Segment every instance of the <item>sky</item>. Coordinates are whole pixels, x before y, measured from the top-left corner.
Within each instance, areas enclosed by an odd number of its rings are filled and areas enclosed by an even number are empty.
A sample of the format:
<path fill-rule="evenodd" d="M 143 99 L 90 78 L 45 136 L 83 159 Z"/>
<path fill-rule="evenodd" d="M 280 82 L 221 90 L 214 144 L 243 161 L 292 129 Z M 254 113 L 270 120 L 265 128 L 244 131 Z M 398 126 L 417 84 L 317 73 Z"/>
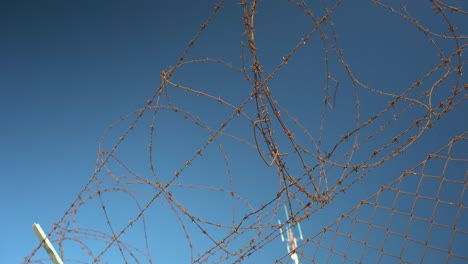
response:
<path fill-rule="evenodd" d="M 176 69 L 160 99 L 158 108 L 147 109 L 129 134 L 119 140 L 160 86 L 162 73 L 174 65 L 218 4 L 214 1 L 35 1 L 3 1 L 0 5 L 0 32 L 4 37 L 0 44 L 0 118 L 3 124 L 0 134 L 0 161 L 1 169 L 0 202 L 3 239 L 0 259 L 2 263 L 22 263 L 38 244 L 31 227 L 33 223 L 40 223 L 46 232 L 52 231 L 52 225 L 60 220 L 79 194 L 90 198 L 79 209 L 75 219 L 69 214 L 65 216 L 64 228 L 82 231 L 80 239 L 97 255 L 107 243 L 95 231 L 110 232 L 102 207 L 104 203 L 114 229 L 119 231 L 141 212 L 132 196 L 144 207 L 159 190 L 155 185 L 137 183 L 133 176 L 167 183 L 181 170 L 168 189 L 175 200 L 159 195 L 146 212 L 146 232 L 140 220 L 123 238 L 134 246 L 146 248 L 141 235 L 146 234 L 153 262 L 190 263 L 199 258 L 207 263 L 232 263 L 236 257 L 225 258 L 223 251 L 202 255 L 232 230 L 224 227 L 240 224 L 258 229 L 242 231 L 227 247 L 235 252 L 255 237 L 263 247 L 246 257 L 243 263 L 292 263 L 287 256 L 286 246 L 271 225 L 286 220 L 281 208 L 285 195 L 280 202 L 241 222 L 244 216 L 274 199 L 283 186 L 275 166 L 267 166 L 255 148 L 254 122 L 257 118 L 254 99 L 247 100 L 254 89 L 245 76 L 252 78 L 252 60 L 242 15 L 242 6 L 236 1 L 226 1 L 185 56 L 186 63 Z M 448 59 L 457 46 L 467 44 L 465 39 L 454 40 L 424 33 L 396 13 L 369 1 L 341 1 L 330 17 L 334 27 L 327 24 L 304 39 L 314 27 L 313 19 L 291 1 L 259 1 L 255 23 L 256 50 L 265 77 L 274 72 L 268 87 L 286 123 L 298 142 L 314 153 L 318 144 L 323 153 L 329 153 L 341 138 L 384 109 L 395 97 L 411 87 L 405 97 L 426 103 L 420 104 L 403 99 L 359 131 L 359 136 L 338 146 L 331 161 L 341 164 L 371 164 L 383 159 L 413 136 L 418 135 L 418 141 L 368 173 L 330 204 L 301 223 L 303 235 L 310 238 L 357 204 L 397 178 L 403 170 L 411 168 L 467 130 L 466 88 L 455 97 L 457 105 L 419 135 L 416 127 L 367 162 L 374 150 L 382 148 L 393 138 L 427 113 L 426 105 L 448 101 L 454 88 L 466 86 L 466 75 L 457 76 L 452 68 L 466 61 L 466 55 L 454 56 L 449 63 L 453 70 L 441 83 L 430 87 L 445 74 L 444 67 L 431 72 L 442 61 L 440 53 Z M 429 2 L 407 4 L 409 11 L 421 25 L 440 35 L 450 35 L 445 18 L 434 10 Z M 271 125 L 289 171 L 293 175 L 304 175 L 298 156 L 278 122 L 274 120 Z M 63 245 L 66 263 L 89 263 L 93 260 L 70 238 Z M 460 36 L 466 36 L 467 17 L 455 12 L 446 12 Z M 114 248 L 102 257 L 102 263 L 135 263 L 131 256 L 124 257 Z M 308 197 L 293 187 L 296 194 L 291 205 L 294 211 L 300 212 Z M 332 184 L 344 173 L 342 168 L 327 164 L 327 178 Z M 309 1 L 308 5 L 318 19 L 326 13 L 321 3 Z M 204 221 L 194 221 L 183 214 L 177 203 Z M 212 143 L 209 139 L 226 120 L 231 120 Z M 466 163 L 461 163 L 456 169 L 466 184 Z M 47 257 L 41 248 L 31 260 L 39 262 Z M 241 113 L 229 119 L 236 111 L 221 100 L 238 108 L 246 101 Z M 117 143 L 117 149 L 101 169 L 102 161 Z M 358 171 L 344 180 L 348 185 L 363 172 Z M 450 3 L 465 10 L 468 6 L 461 0 Z M 348 65 L 359 84 L 352 81 L 344 65 Z M 281 62 L 298 44 L 298 48 L 286 63 Z M 308 155 L 305 161 L 312 166 L 318 162 Z M 303 129 L 307 130 L 320 143 L 313 143 Z M 260 138 L 259 147 L 265 151 L 267 145 Z M 430 72 L 420 85 L 411 86 Z M 200 226 L 211 235 L 206 237 L 200 230 Z M 142 254 L 139 258 L 142 263 L 149 262 Z M 209 60 L 221 60 L 234 66 L 228 65 Z M 102 196 L 96 195 L 98 189 L 106 192 Z M 113 128 L 101 138 L 110 124 Z M 195 155 L 192 164 L 183 165 Z M 290 116 L 302 123 L 302 129 Z M 420 95 L 430 90 L 432 96 Z M 93 180 L 87 185 L 95 174 L 100 181 Z M 247 73 L 238 72 L 244 65 Z M 153 137 L 149 126 L 155 126 Z M 266 231 L 256 237 L 262 227 Z M 354 156 L 339 159 L 348 153 Z M 328 93 L 329 103 L 323 103 Z M 330 9 L 336 2 L 328 2 Z M 353 150 L 356 142 L 361 145 Z"/>

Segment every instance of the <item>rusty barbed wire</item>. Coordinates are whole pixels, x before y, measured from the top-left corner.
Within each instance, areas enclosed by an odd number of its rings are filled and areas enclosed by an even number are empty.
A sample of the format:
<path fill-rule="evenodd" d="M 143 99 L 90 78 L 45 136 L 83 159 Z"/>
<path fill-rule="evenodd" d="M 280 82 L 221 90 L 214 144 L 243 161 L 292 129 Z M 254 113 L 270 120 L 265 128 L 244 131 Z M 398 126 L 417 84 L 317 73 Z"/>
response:
<path fill-rule="evenodd" d="M 468 261 L 468 255 L 463 248 L 463 244 L 468 238 L 468 230 L 466 225 L 468 209 L 465 196 L 467 188 L 468 172 L 468 158 L 466 154 L 468 140 L 466 131 L 463 135 L 454 137 L 448 144 L 435 153 L 428 155 L 426 159 L 410 170 L 406 170 L 393 182 L 380 188 L 377 192 L 361 202 L 318 233 L 300 245 L 300 251 L 304 252 L 306 247 L 313 248 L 310 255 L 302 256 L 313 263 L 334 262 L 341 262 L 362 263 L 367 261 L 409 263 L 431 261 L 448 263 Z M 448 168 L 459 162 L 461 168 L 458 175 Z M 347 245 L 342 247 L 336 246 L 337 242 Z M 423 212 L 430 208 L 429 212 Z"/>
<path fill-rule="evenodd" d="M 367 84 L 368 80 L 355 73 L 338 38 L 339 29 L 334 22 L 340 11 L 347 8 L 344 1 L 323 1 L 312 4 L 302 1 L 283 1 L 311 22 L 284 54 L 277 54 L 276 62 L 267 61 L 261 54 L 263 47 L 257 37 L 264 28 L 256 26 L 258 11 L 269 3 L 241 0 L 239 5 L 244 33 L 240 41 L 240 63 L 229 62 L 222 58 L 190 58 L 191 52 L 226 5 L 224 1 L 219 2 L 173 66 L 162 71 L 160 84 L 142 108 L 123 116 L 109 126 L 100 139 L 94 173 L 61 218 L 54 223 L 48 235 L 57 246 L 61 257 L 68 263 L 105 263 L 110 258 L 120 258 L 122 263 L 154 263 L 167 250 L 174 250 L 173 245 L 160 248 L 166 238 L 154 236 L 155 223 L 170 223 L 171 228 L 178 227 L 179 251 L 186 251 L 191 263 L 240 263 L 270 250 L 271 244 L 280 237 L 278 230 L 287 224 L 297 225 L 318 214 L 361 180 L 400 156 L 423 138 L 424 134 L 452 111 L 466 104 L 468 86 L 462 77 L 468 38 L 461 24 L 455 24 L 452 16 L 466 16 L 467 10 L 439 0 L 430 0 L 426 2 L 446 27 L 444 31 L 420 20 L 408 2 L 389 3 L 373 0 L 368 3 L 403 21 L 427 40 L 438 60 L 409 83 L 393 89 Z M 466 222 L 467 205 L 464 196 L 467 186 L 467 154 L 451 151 L 460 146 L 466 150 L 466 132 L 460 136 L 455 136 L 445 147 L 427 156 L 424 161 L 412 169 L 406 170 L 393 182 L 380 188 L 376 193 L 333 221 L 331 225 L 324 225 L 316 235 L 307 235 L 295 252 L 303 260 L 314 263 L 360 262 L 421 262 L 438 252 L 442 262 L 468 260 L 468 254 L 459 250 L 467 241 L 468 231 L 462 223 Z M 323 67 L 324 75 L 311 86 L 324 86 L 308 98 L 307 104 L 319 107 L 316 116 L 299 117 L 297 108 L 281 99 L 274 81 L 297 60 L 309 60 Z M 236 82 L 215 89 L 203 84 L 203 79 L 191 82 L 186 73 L 195 67 L 215 67 L 235 77 Z M 262 181 L 277 182 L 276 189 L 261 190 L 262 196 L 253 196 L 238 186 L 247 182 L 253 185 Z M 323 59 L 301 57 L 300 52 L 310 48 L 311 44 L 322 48 Z M 271 263 L 292 263 L 290 254 L 272 252 Z M 446 183 L 459 191 L 456 201 L 440 195 Z M 291 208 L 289 221 L 277 224 L 278 212 L 284 204 Z M 420 216 L 418 201 L 431 201 L 432 216 Z M 427 195 L 421 186 L 426 179 L 438 181 L 436 192 Z M 38 256 L 39 244 L 25 259 L 24 263 L 47 263 Z M 330 135 L 337 117 L 347 124 L 346 130 Z M 448 175 L 448 167 L 455 163 L 464 170 L 464 175 Z M 199 203 L 220 212 L 207 215 L 200 208 Z M 404 196 L 412 207 L 403 209 L 397 198 Z M 439 242 L 431 238 L 451 231 L 451 236 Z M 412 228 L 422 223 L 429 228 L 414 234 Z M 365 97 L 373 95 L 379 104 L 376 108 Z M 396 227 L 392 219 L 405 218 L 406 222 Z M 406 251 L 413 247 L 421 247 L 417 256 Z M 136 154 L 148 157 L 136 163 L 132 157 Z M 441 222 L 442 215 L 453 218 L 449 224 Z M 168 140 L 163 137 L 175 132 L 178 139 Z M 445 206 L 451 214 L 440 213 L 437 209 Z M 417 177 L 417 188 L 406 180 Z M 362 216 L 363 208 L 374 212 L 369 216 Z M 134 209 L 124 213 L 118 210 L 124 206 Z M 303 94 L 291 94 L 291 100 L 297 99 Z M 443 162 L 442 170 L 435 163 L 436 159 Z M 396 197 L 391 201 L 384 196 L 389 193 Z M 83 253 L 78 256 L 70 255 L 71 250 Z M 381 244 L 374 241 L 375 236 L 380 238 Z M 175 218 L 166 218 L 168 212 Z"/>

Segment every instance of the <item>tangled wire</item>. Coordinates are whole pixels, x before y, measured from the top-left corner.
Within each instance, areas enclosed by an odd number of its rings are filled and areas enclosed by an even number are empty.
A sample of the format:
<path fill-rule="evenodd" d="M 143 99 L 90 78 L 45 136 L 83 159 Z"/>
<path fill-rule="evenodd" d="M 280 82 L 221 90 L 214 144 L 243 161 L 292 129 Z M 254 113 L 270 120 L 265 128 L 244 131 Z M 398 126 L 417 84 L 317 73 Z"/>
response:
<path fill-rule="evenodd" d="M 434 11 L 433 22 L 424 22 L 411 8 L 412 3 L 372 0 L 367 4 L 398 21 L 404 21 L 404 26 L 422 36 L 419 45 L 428 46 L 435 56 L 431 63 L 420 62 L 425 72 L 393 87 L 359 77 L 365 75 L 354 71 L 338 38 L 340 15 L 351 7 L 341 0 L 309 4 L 302 0 L 284 2 L 309 21 L 293 44 L 271 56 L 261 36 L 272 30 L 257 19 L 270 3 L 242 0 L 236 6 L 220 1 L 181 54 L 176 63 L 162 72 L 160 85 L 142 108 L 124 116 L 109 126 L 101 139 L 94 173 L 48 235 L 58 247 L 59 254 L 68 263 L 100 263 L 120 258 L 124 263 L 157 262 L 172 247 L 164 243 L 167 238 L 173 236 L 178 250 L 194 263 L 222 263 L 254 262 L 256 257 L 279 263 L 291 263 L 291 254 L 298 253 L 299 259 L 317 263 L 397 261 L 406 263 L 422 261 L 438 251 L 445 262 L 468 259 L 467 253 L 459 249 L 468 239 L 467 217 L 466 190 L 468 156 L 463 151 L 453 152 L 452 148 L 466 149 L 467 134 L 457 135 L 444 147 L 434 145 L 433 154 L 424 153 L 424 161 L 409 171 L 401 168 L 402 174 L 395 181 L 382 187 L 347 213 L 343 214 L 330 224 L 321 225 L 316 233 L 307 233 L 294 252 L 272 252 L 272 243 L 280 238 L 279 228 L 306 222 L 331 205 L 350 188 L 388 162 L 399 157 L 422 139 L 424 134 L 453 110 L 466 104 L 468 86 L 462 77 L 467 39 L 462 27 L 454 22 L 465 18 L 468 11 L 451 5 L 446 1 L 431 0 L 424 4 Z M 192 58 L 191 53 L 225 8 L 241 8 L 243 29 L 240 45 L 240 61 L 237 65 L 222 58 Z M 447 222 L 441 221 L 438 208 L 446 206 L 457 216 Z M 420 201 L 429 201 L 434 212 L 431 216 L 419 215 Z M 42 263 L 48 261 L 36 258 L 39 244 L 26 259 L 24 263 Z M 436 180 L 435 191 L 427 195 L 422 185 L 428 179 Z M 451 233 L 442 245 L 433 242 L 433 236 L 445 231 Z M 426 224 L 425 237 L 411 233 L 412 226 Z M 417 258 L 404 250 L 413 244 L 423 247 Z M 442 159 L 443 167 L 437 172 L 427 164 Z M 284 204 L 290 210 L 286 220 L 278 224 Z M 457 163 L 458 174 L 448 174 L 448 164 Z M 305 73 L 297 68 L 309 67 L 320 74 Z M 452 196 L 441 195 L 452 184 Z M 398 228 L 391 219 L 404 217 Z M 135 153 L 143 153 L 146 158 L 135 161 Z M 364 215 L 363 208 L 369 208 L 374 214 Z M 384 198 L 385 193 L 392 193 L 396 198 Z M 386 216 L 375 216 L 381 211 L 388 212 Z M 135 209 L 121 213 L 122 207 Z M 381 244 L 372 240 L 380 236 Z M 401 204 L 414 205 L 400 209 Z M 207 71 L 211 77 L 203 79 Z M 410 177 L 414 183 L 405 183 Z M 443 24 L 447 30 L 439 30 Z"/>

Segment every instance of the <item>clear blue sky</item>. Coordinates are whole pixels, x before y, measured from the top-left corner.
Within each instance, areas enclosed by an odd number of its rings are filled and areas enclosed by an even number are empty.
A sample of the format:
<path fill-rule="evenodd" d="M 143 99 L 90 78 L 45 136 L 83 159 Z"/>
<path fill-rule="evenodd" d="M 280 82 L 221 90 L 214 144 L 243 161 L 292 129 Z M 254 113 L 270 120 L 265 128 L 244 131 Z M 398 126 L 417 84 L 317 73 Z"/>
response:
<path fill-rule="evenodd" d="M 1 172 L 0 199 L 2 235 L 0 263 L 20 263 L 38 244 L 30 227 L 34 222 L 40 223 L 47 233 L 61 217 L 94 173 L 100 137 L 108 126 L 127 114 L 144 107 L 161 83 L 161 72 L 174 64 L 216 6 L 216 1 L 18 1 L 3 1 L 0 5 L 0 113 L 0 160 Z M 424 34 L 408 21 L 369 1 L 344 1 L 332 14 L 336 34 L 340 48 L 355 77 L 364 84 L 357 86 L 358 100 L 351 81 L 339 59 L 328 44 L 329 70 L 339 82 L 338 89 L 332 83 L 328 92 L 334 101 L 333 109 L 328 106 L 320 135 L 326 76 L 324 43 L 317 31 L 267 83 L 272 95 L 282 107 L 301 122 L 314 138 L 321 138 L 321 150 L 328 153 L 343 136 L 356 128 L 356 100 L 360 103 L 360 122 L 364 122 L 386 107 L 393 98 L 364 89 L 364 85 L 387 93 L 400 94 L 441 62 L 439 52 Z M 229 226 L 237 224 L 251 209 L 239 200 L 232 201 L 228 191 L 233 190 L 256 209 L 273 199 L 281 187 L 275 167 L 267 167 L 253 147 L 225 136 L 219 136 L 181 175 L 170 189 L 176 200 L 192 213 L 205 220 Z M 208 139 L 212 133 L 183 118 L 181 112 L 188 111 L 215 130 L 233 113 L 232 109 L 212 99 L 181 90 L 169 85 L 167 89 L 170 99 L 161 96 L 161 105 L 180 108 L 179 114 L 164 108 L 156 115 L 153 148 L 153 158 L 156 174 L 163 183 L 172 178 Z M 468 130 L 468 103 L 462 102 L 425 132 L 416 144 L 371 172 L 364 179 L 336 198 L 333 204 L 302 222 L 303 235 L 310 237 L 364 199 L 444 145 L 454 136 Z M 260 1 L 255 20 L 257 52 L 266 77 L 313 27 L 312 19 L 292 3 L 276 1 Z M 153 262 L 191 263 L 190 249 L 181 222 L 187 229 L 194 247 L 193 260 L 214 245 L 182 212 L 180 222 L 169 206 L 171 202 L 162 197 L 157 199 L 147 213 L 146 232 Z M 186 56 L 186 60 L 210 58 L 224 60 L 241 69 L 242 41 L 248 46 L 239 1 L 227 1 Z M 239 107 L 253 89 L 239 72 L 219 64 L 203 62 L 191 64 L 177 69 L 170 81 L 215 96 Z M 412 106 L 382 131 L 377 130 L 410 104 L 403 100 L 360 133 L 358 141 L 364 143 L 354 154 L 351 164 L 360 163 L 427 112 L 421 105 Z M 152 112 L 148 111 L 118 149 L 116 155 L 140 177 L 152 180 L 148 150 Z M 114 226 L 118 231 L 139 213 L 130 197 L 115 191 L 103 196 Z M 439 34 L 450 34 L 442 14 L 436 15 L 429 2 L 408 4 L 408 10 L 422 25 Z M 79 210 L 76 224 L 81 228 L 93 228 L 110 232 L 97 196 Z M 247 259 L 244 263 L 272 263 L 286 255 L 286 246 L 276 237 Z M 284 158 L 292 175 L 304 173 L 278 123 L 273 123 L 280 150 L 290 155 Z M 252 123 L 240 114 L 223 131 L 254 144 Z M 142 207 L 157 191 L 148 185 L 106 183 L 98 188 L 123 188 L 134 191 Z M 446 100 L 457 81 L 456 74 L 452 74 L 433 90 L 433 105 Z M 103 149 L 110 150 L 134 119 L 134 114 L 114 127 L 103 142 Z M 75 242 L 64 241 L 65 260 L 91 261 Z M 437 71 L 420 86 L 405 96 L 416 99 L 444 74 L 444 69 Z M 287 124 L 300 142 L 312 152 L 317 150 L 299 127 L 286 117 Z M 448 13 L 459 35 L 466 35 L 467 18 L 459 13 Z M 281 210 L 276 217 L 273 205 L 260 213 L 262 224 L 272 224 L 284 217 Z M 125 236 L 129 243 L 142 247 L 142 226 L 140 222 Z M 437 46 L 449 56 L 456 48 L 454 40 L 434 37 Z M 234 251 L 246 244 L 258 231 L 245 232 L 227 247 Z M 229 229 L 205 225 L 206 230 L 218 241 L 228 234 Z M 122 255 L 111 250 L 102 258 L 109 263 L 122 263 Z M 112 159 L 108 167 L 117 177 L 129 174 Z M 82 239 L 92 251 L 99 253 L 105 243 Z M 335 162 L 352 148 L 351 141 L 337 148 Z M 243 111 L 252 120 L 257 119 L 253 99 Z M 315 2 L 309 4 L 317 18 L 324 15 L 323 6 Z M 223 188 L 226 192 L 190 187 L 190 185 Z M 245 47 L 246 67 L 250 72 L 251 55 Z M 329 168 L 330 181 L 337 179 L 338 169 Z M 225 255 L 218 251 L 208 262 L 216 262 Z M 452 5 L 467 9 L 466 1 L 452 1 Z M 457 80 L 459 89 L 466 83 L 466 74 Z M 40 250 L 32 260 L 45 259 L 45 254 Z M 323 32 L 333 38 L 331 27 L 325 26 Z M 368 141 L 364 139 L 376 130 L 378 135 Z M 418 133 L 415 128 L 402 141 Z M 98 177 L 109 179 L 104 169 Z M 246 225 L 253 225 L 256 219 L 248 218 Z M 295 211 L 301 209 L 300 203 L 294 202 Z M 262 238 L 273 229 L 266 227 Z M 465 39 L 459 39 L 459 45 L 467 44 Z M 97 187 L 84 194 L 96 193 Z M 428 103 L 429 98 L 423 97 L 421 101 Z M 235 261 L 235 256 L 224 263 Z M 450 65 L 456 65 L 456 57 Z"/>

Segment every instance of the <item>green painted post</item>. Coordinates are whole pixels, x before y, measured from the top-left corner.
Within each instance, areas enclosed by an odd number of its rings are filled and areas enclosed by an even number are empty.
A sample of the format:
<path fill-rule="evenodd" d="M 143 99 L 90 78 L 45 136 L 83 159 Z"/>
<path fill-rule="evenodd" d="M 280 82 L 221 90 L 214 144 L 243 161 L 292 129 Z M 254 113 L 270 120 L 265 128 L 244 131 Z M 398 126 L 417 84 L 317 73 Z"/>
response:
<path fill-rule="evenodd" d="M 39 224 L 34 223 L 32 227 L 33 230 L 36 235 L 44 248 L 52 261 L 55 264 L 63 264 L 63 262 L 59 256 L 58 255 L 50 241 L 47 237 L 46 235 Z"/>

